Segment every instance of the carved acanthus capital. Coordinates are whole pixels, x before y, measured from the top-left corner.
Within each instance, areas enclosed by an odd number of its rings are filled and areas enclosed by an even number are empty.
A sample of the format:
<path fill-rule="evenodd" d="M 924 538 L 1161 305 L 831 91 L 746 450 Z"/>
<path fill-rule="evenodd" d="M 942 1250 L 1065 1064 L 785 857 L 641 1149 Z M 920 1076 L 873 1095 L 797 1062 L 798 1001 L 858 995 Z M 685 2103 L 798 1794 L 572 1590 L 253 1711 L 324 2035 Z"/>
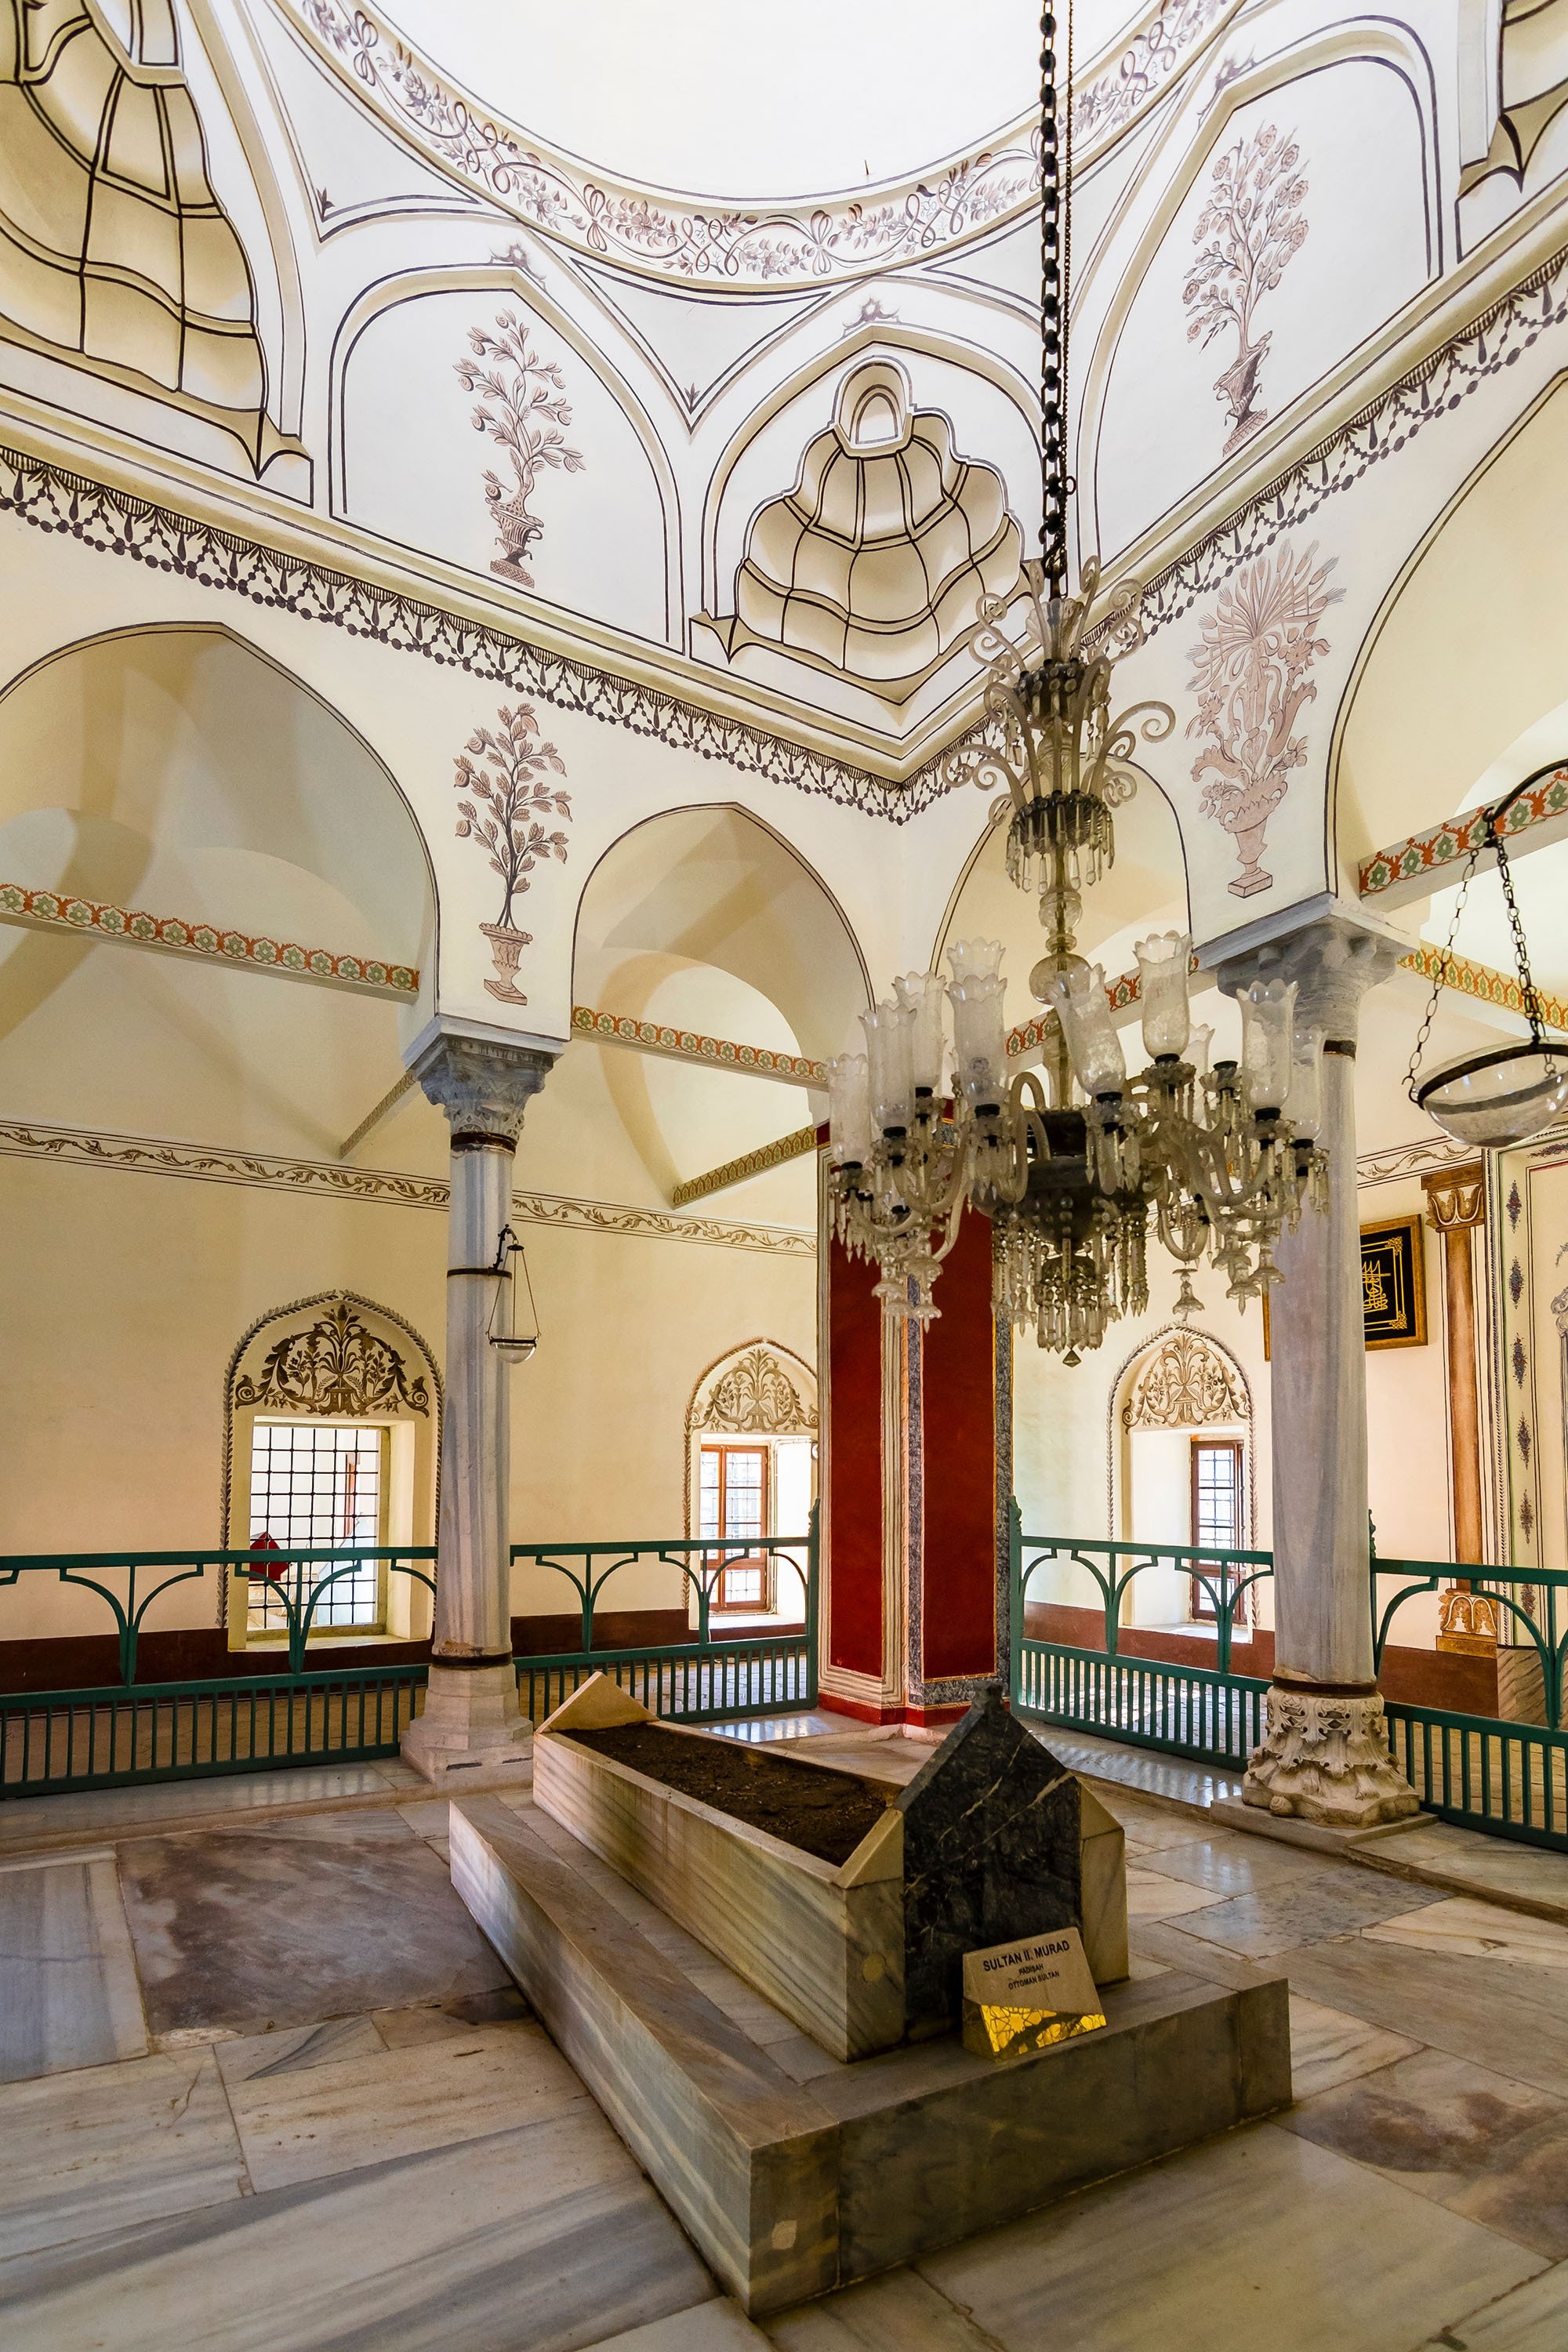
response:
<path fill-rule="evenodd" d="M 1297 1025 L 1320 1028 L 1327 1039 L 1353 1045 L 1358 1034 L 1360 1007 L 1366 992 L 1393 974 L 1404 951 L 1402 942 L 1342 916 L 1328 915 L 1305 924 L 1301 929 L 1219 963 L 1215 970 L 1220 989 L 1234 997 L 1256 981 L 1279 980 L 1298 984 Z"/>
<path fill-rule="evenodd" d="M 480 1136 L 514 1145 L 522 1127 L 527 1106 L 542 1087 L 554 1063 L 549 1052 L 500 1040 L 449 1033 L 437 1035 L 411 1062 L 411 1072 L 428 1098 L 446 1112 L 454 1136 Z"/>
<path fill-rule="evenodd" d="M 1415 1792 L 1396 1769 L 1389 1750 L 1382 1694 L 1294 1687 L 1275 1684 L 1267 1695 L 1265 1738 L 1249 1759 L 1243 1784 L 1243 1801 L 1276 1814 L 1339 1828 L 1368 1827 L 1405 1818 L 1420 1810 Z"/>

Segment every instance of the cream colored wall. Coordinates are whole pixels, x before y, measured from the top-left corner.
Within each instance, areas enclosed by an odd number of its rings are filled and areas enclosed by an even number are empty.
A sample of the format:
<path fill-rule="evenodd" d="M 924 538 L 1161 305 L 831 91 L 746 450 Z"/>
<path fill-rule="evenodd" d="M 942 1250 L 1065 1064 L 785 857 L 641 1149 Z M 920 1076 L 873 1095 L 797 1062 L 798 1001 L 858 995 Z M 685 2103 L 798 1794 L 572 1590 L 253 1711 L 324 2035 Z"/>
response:
<path fill-rule="evenodd" d="M 1453 1557 L 1441 1238 L 1427 1227 L 1424 1230 L 1427 1344 L 1369 1350 L 1365 1358 L 1369 1446 L 1369 1505 L 1381 1556 L 1445 1560 Z M 1362 1188 L 1359 1217 L 1363 1225 L 1425 1212 L 1426 1201 L 1417 1180 Z M 1409 1642 L 1419 1617 L 1414 1601 L 1400 1612 L 1401 1638 Z"/>
<path fill-rule="evenodd" d="M 192 1548 L 220 1541 L 224 1373 L 237 1340 L 258 1317 L 295 1298 L 342 1285 L 396 1311 L 442 1356 L 447 1224 L 441 1212 L 296 1195 L 281 1190 L 0 1157 L 0 1218 L 8 1239 L 0 1266 L 0 1552 Z M 676 1535 L 683 1529 L 684 1417 L 690 1391 L 710 1361 L 752 1337 L 775 1338 L 810 1360 L 815 1355 L 815 1259 L 648 1238 L 523 1227 L 543 1336 L 537 1358 L 513 1375 L 512 1527 L 516 1541 Z M 0 1596 L 0 1637 L 110 1630 L 92 1596 L 37 1577 Z M 605 1606 L 679 1606 L 679 1577 L 668 1570 L 626 1572 L 605 1594 Z M 174 1591 L 148 1619 L 149 1628 L 216 1622 L 216 1578 Z M 519 1576 L 512 1604 L 520 1612 L 573 1605 L 562 1579 Z"/>

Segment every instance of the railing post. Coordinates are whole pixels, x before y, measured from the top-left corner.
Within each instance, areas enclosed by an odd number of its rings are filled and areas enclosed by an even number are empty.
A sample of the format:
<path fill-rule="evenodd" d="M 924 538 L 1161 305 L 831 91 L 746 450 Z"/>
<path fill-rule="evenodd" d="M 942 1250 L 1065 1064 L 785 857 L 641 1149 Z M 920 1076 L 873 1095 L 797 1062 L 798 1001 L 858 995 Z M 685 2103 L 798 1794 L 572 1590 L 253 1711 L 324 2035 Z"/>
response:
<path fill-rule="evenodd" d="M 136 1568 L 133 1561 L 129 1567 L 129 1578 L 126 1607 L 121 1622 L 119 1639 L 120 1668 L 122 1682 L 128 1688 L 134 1684 L 137 1657 L 139 1627 L 135 1602 L 136 1581 Z"/>
<path fill-rule="evenodd" d="M 1216 1670 L 1223 1674 L 1230 1673 L 1236 1596 L 1232 1574 L 1233 1563 L 1226 1559 L 1220 1565 L 1221 1597 L 1216 1614 Z"/>
<path fill-rule="evenodd" d="M 1105 1653 L 1108 1658 L 1115 1658 L 1118 1654 L 1121 1590 L 1117 1569 L 1119 1551 L 1112 1548 L 1108 1554 L 1108 1571 L 1104 1590 Z"/>
<path fill-rule="evenodd" d="M 815 1709 L 818 1697 L 818 1627 L 820 1551 L 820 1497 L 811 1504 L 808 1521 L 807 1565 L 805 1605 L 806 1647 L 806 1697 L 808 1706 Z"/>
<path fill-rule="evenodd" d="M 581 1646 L 585 1653 L 592 1650 L 597 1588 L 594 1577 L 592 1553 L 584 1553 L 583 1580 L 580 1587 L 581 1600 Z"/>

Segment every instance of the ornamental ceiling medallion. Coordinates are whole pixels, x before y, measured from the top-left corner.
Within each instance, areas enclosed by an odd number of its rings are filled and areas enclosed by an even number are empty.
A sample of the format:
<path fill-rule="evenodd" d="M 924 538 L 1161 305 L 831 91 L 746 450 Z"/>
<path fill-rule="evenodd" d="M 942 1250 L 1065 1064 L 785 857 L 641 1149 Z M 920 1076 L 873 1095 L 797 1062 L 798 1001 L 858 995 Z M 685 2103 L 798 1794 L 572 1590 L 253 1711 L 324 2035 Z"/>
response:
<path fill-rule="evenodd" d="M 1171 1335 L 1140 1373 L 1122 1417 L 1127 1429 L 1180 1429 L 1247 1421 L 1248 1404 L 1238 1377 L 1223 1355 L 1202 1337 L 1183 1330 Z"/>
<path fill-rule="evenodd" d="M 725 1373 L 694 1423 L 697 1428 L 729 1433 L 779 1435 L 813 1433 L 817 1428 L 817 1412 L 805 1402 L 783 1363 L 769 1349 L 760 1347 L 749 1350 Z"/>
<path fill-rule="evenodd" d="M 258 1381 L 242 1375 L 233 1393 L 236 1406 L 283 1410 L 328 1416 L 357 1417 L 377 1412 L 403 1411 L 426 1415 L 430 1407 L 427 1382 L 421 1374 L 410 1380 L 405 1358 L 391 1343 L 370 1331 L 345 1298 L 339 1297 L 311 1326 L 288 1333 L 267 1352 Z"/>

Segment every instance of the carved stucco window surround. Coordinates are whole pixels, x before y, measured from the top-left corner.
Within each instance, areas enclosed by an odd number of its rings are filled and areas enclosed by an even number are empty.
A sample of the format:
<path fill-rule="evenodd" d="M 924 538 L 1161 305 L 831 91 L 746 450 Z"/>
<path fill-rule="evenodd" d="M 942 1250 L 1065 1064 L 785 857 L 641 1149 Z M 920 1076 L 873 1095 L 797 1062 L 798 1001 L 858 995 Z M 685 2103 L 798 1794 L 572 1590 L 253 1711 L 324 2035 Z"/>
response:
<path fill-rule="evenodd" d="M 251 1474 L 256 1423 L 354 1426 L 384 1430 L 383 1543 L 429 1544 L 437 1523 L 442 1382 L 432 1350 L 415 1327 L 394 1311 L 352 1291 L 334 1288 L 270 1309 L 249 1327 L 228 1361 L 224 1386 L 223 1547 L 242 1549 L 251 1539 Z M 420 1639 L 429 1631 L 429 1593 L 407 1577 L 386 1579 L 385 1629 L 394 1639 Z M 243 1570 L 228 1579 L 224 1614 L 232 1649 L 246 1647 L 250 1592 Z"/>
<path fill-rule="evenodd" d="M 760 1338 L 728 1350 L 706 1369 L 694 1388 L 686 1413 L 686 1532 L 700 1535 L 700 1465 L 703 1447 L 738 1443 L 767 1451 L 768 1535 L 804 1533 L 815 1485 L 818 1421 L 816 1378 L 813 1369 L 791 1349 Z M 793 1622 L 804 1615 L 805 1557 L 803 1550 L 794 1574 L 788 1559 L 770 1559 L 761 1614 L 781 1614 Z"/>
<path fill-rule="evenodd" d="M 1139 1433 L 1218 1432 L 1241 1438 L 1244 1547 L 1257 1548 L 1258 1522 L 1254 1399 L 1244 1368 L 1227 1347 L 1208 1333 L 1172 1325 L 1140 1343 L 1121 1363 L 1110 1388 L 1107 1405 L 1107 1531 L 1113 1539 L 1184 1544 L 1189 1538 L 1185 1475 L 1172 1480 L 1173 1499 L 1180 1489 L 1183 1523 L 1179 1531 L 1137 1526 L 1130 1518 L 1135 1506 L 1132 1475 L 1132 1444 Z M 1128 1593 L 1133 1604 L 1140 1597 L 1137 1580 Z"/>
<path fill-rule="evenodd" d="M 909 379 L 897 362 L 877 358 L 852 368 L 840 382 L 832 425 L 807 444 L 793 489 L 762 506 L 750 525 L 731 614 L 696 616 L 732 663 L 752 648 L 764 648 L 853 681 L 896 708 L 907 702 L 969 637 L 982 595 L 1007 593 L 1019 579 L 1020 529 L 1006 509 L 1005 486 L 992 467 L 957 455 L 947 416 L 914 407 Z"/>

